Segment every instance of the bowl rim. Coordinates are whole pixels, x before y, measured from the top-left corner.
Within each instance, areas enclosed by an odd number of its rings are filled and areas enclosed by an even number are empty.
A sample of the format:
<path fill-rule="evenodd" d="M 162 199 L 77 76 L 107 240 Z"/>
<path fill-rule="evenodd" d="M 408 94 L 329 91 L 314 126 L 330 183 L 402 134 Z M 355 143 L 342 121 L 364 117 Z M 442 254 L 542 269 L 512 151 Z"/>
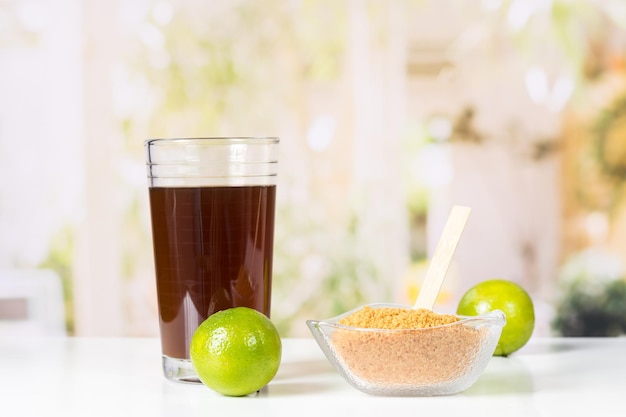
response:
<path fill-rule="evenodd" d="M 365 307 L 378 308 L 396 308 L 411 309 L 414 307 L 405 305 L 392 303 L 373 303 L 360 306 L 334 317 L 321 320 L 308 320 L 306 321 L 309 326 L 322 326 L 351 331 L 381 333 L 401 333 L 410 332 L 429 331 L 463 325 L 470 325 L 476 327 L 483 325 L 498 325 L 502 327 L 506 324 L 506 315 L 500 310 L 496 309 L 480 315 L 474 316 L 467 316 L 452 314 L 448 314 L 460 318 L 458 321 L 442 325 L 422 328 L 396 329 L 387 329 L 369 328 L 345 325 L 338 323 L 341 319 Z M 437 313 L 440 314 L 447 314 L 449 313 Z"/>

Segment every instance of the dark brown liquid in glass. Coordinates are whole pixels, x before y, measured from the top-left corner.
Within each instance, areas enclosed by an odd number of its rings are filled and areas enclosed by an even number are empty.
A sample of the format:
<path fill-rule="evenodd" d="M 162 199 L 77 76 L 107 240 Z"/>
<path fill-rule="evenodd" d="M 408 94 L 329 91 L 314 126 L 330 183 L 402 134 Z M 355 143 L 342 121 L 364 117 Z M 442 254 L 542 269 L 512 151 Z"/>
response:
<path fill-rule="evenodd" d="M 164 355 L 175 358 L 189 358 L 189 342 L 196 328 L 211 314 L 230 307 L 245 306 L 256 309 L 269 316 L 270 306 L 276 185 L 270 186 L 149 188 L 162 350 Z"/>

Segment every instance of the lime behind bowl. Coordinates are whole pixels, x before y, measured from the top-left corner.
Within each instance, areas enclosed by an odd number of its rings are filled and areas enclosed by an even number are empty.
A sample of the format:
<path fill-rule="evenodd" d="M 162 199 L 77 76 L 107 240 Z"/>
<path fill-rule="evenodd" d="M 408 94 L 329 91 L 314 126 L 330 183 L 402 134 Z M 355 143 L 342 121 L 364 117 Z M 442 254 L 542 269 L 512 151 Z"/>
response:
<path fill-rule="evenodd" d="M 473 385 L 485 369 L 495 350 L 505 321 L 505 314 L 497 310 L 478 316 L 456 316 L 460 319 L 453 323 L 430 328 L 389 330 L 353 327 L 339 324 L 340 320 L 363 307 L 359 307 L 336 317 L 325 320 L 308 320 L 307 324 L 316 341 L 330 362 L 338 372 L 351 386 L 370 395 L 387 396 L 436 396 L 458 394 Z M 372 308 L 394 308 L 411 309 L 406 306 L 382 303 L 368 305 Z"/>

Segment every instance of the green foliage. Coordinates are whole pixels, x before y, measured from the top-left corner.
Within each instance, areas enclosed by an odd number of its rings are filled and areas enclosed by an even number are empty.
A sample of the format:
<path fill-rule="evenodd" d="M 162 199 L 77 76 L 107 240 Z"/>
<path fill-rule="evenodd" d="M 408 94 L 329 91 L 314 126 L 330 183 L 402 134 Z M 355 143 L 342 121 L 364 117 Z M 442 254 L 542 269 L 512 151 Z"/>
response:
<path fill-rule="evenodd" d="M 55 271 L 61 279 L 63 291 L 65 307 L 66 327 L 68 334 L 73 334 L 75 326 L 73 305 L 72 264 L 72 260 L 74 253 L 74 232 L 70 227 L 66 227 L 54 236 L 50 245 L 48 254 L 44 261 L 37 267 L 43 269 L 49 269 Z"/>
<path fill-rule="evenodd" d="M 330 228 L 323 217 L 312 213 L 322 211 L 309 207 L 307 211 L 295 205 L 279 207 L 276 215 L 277 221 L 274 252 L 273 299 L 272 319 L 282 335 L 291 335 L 297 332 L 296 326 L 311 318 L 329 318 L 371 301 L 372 291 L 377 292 L 378 299 L 384 299 L 387 295 L 380 288 L 380 274 L 372 261 L 363 251 L 356 232 L 358 228 L 356 215 L 350 216 L 352 220 L 345 221 L 343 228 Z"/>
<path fill-rule="evenodd" d="M 552 324 L 554 330 L 562 336 L 571 337 L 597 337 L 618 336 L 626 334 L 626 280 L 615 280 L 607 282 L 600 282 L 590 283 L 583 280 L 576 280 L 565 289 L 564 296 L 557 306 L 556 316 Z"/>
<path fill-rule="evenodd" d="M 125 121 L 127 133 L 132 135 L 141 129 L 141 135 L 150 137 L 249 134 L 256 132 L 275 132 L 280 125 L 277 119 L 281 106 L 297 108 L 304 104 L 306 83 L 334 80 L 340 76 L 343 63 L 346 21 L 344 6 L 341 2 L 324 3 L 304 1 L 293 4 L 276 0 L 261 1 L 245 1 L 229 7 L 222 7 L 206 5 L 206 9 L 179 7 L 170 22 L 164 27 L 155 22 L 147 22 L 165 39 L 161 47 L 139 47 L 140 52 L 130 57 L 139 78 L 144 78 L 152 91 L 152 108 L 144 126 L 127 126 L 140 122 L 132 117 Z"/>
<path fill-rule="evenodd" d="M 403 176 L 407 206 L 407 221 L 409 229 L 409 234 L 410 256 L 412 261 L 420 261 L 427 258 L 426 235 L 426 230 L 428 206 L 430 198 L 430 190 L 428 185 L 421 182 L 416 176 L 415 172 L 419 163 L 417 156 L 428 146 L 439 146 L 426 127 L 423 123 L 415 123 L 407 129 L 403 142 L 403 166 L 405 171 Z"/>

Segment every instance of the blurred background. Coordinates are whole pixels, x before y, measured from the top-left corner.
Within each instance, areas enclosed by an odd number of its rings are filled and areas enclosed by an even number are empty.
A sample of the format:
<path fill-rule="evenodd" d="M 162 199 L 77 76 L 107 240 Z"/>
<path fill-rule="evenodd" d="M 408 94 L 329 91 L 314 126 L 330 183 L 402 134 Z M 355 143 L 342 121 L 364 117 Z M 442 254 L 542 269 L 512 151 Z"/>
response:
<path fill-rule="evenodd" d="M 272 135 L 281 137 L 272 316 L 283 336 L 307 336 L 305 319 L 330 317 L 365 303 L 384 301 L 412 304 L 447 216 L 455 203 L 474 208 L 435 310 L 453 313 L 462 294 L 472 285 L 492 277 L 517 281 L 533 295 L 537 317 L 536 335 L 611 336 L 626 334 L 626 3 L 622 0 L 420 0 L 237 0 L 233 1 L 165 0 L 0 0 L 0 302 L 0 331 L 39 332 L 85 336 L 157 336 L 158 329 L 143 140 L 164 137 Z"/>

